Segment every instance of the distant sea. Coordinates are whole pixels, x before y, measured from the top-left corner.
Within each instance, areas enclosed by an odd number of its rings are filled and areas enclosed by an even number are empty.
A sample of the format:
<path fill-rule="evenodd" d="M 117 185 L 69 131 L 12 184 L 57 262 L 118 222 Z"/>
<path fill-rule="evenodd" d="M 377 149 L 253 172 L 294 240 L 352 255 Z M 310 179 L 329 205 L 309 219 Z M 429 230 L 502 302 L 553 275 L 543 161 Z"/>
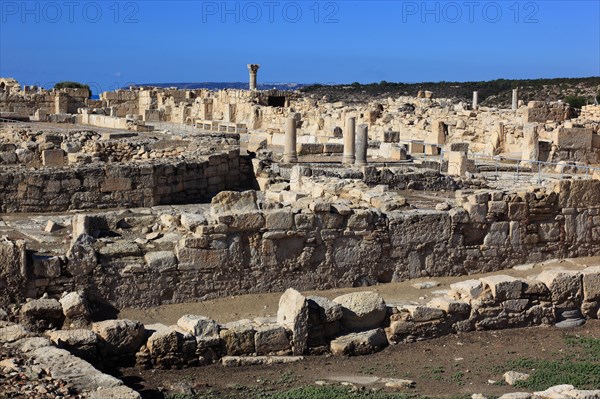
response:
<path fill-rule="evenodd" d="M 202 89 L 202 88 L 214 90 L 229 89 L 248 89 L 248 82 L 193 82 L 191 83 L 151 83 L 139 84 L 135 86 L 170 88 L 173 87 L 179 89 Z M 258 90 L 268 90 L 272 89 L 283 90 L 296 90 L 309 84 L 291 83 L 258 83 Z M 123 87 L 123 89 L 127 89 L 130 87 Z"/>
<path fill-rule="evenodd" d="M 248 89 L 248 82 L 192 82 L 190 83 L 147 83 L 134 85 L 137 87 L 149 87 L 174 88 L 186 90 L 201 89 L 219 90 L 224 89 Z M 311 84 L 293 83 L 258 83 L 258 90 L 269 90 L 273 89 L 282 90 L 296 90 Z M 99 94 L 92 94 L 91 99 L 95 100 L 99 99 Z M 120 88 L 124 90 L 128 90 L 129 86 Z"/>

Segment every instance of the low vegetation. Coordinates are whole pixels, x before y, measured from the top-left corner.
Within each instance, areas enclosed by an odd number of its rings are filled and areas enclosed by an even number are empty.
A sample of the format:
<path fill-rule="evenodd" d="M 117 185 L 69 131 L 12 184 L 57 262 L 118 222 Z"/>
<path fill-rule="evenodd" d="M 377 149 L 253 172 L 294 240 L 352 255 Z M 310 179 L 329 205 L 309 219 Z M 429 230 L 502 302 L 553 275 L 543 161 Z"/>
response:
<path fill-rule="evenodd" d="M 480 105 L 509 107 L 512 101 L 512 89 L 519 88 L 519 98 L 526 102 L 534 100 L 543 101 L 554 101 L 561 100 L 567 102 L 576 108 L 587 103 L 594 103 L 595 97 L 600 96 L 600 77 L 589 77 L 587 78 L 568 78 L 519 80 L 499 79 L 490 81 L 470 82 L 444 82 L 398 83 L 383 81 L 378 83 L 362 84 L 355 82 L 351 84 L 333 85 L 325 85 L 317 84 L 304 87 L 300 91 L 328 97 L 331 102 L 339 101 L 356 102 L 377 98 L 397 97 L 402 95 L 415 96 L 419 90 L 427 90 L 433 92 L 436 98 L 454 98 L 468 102 L 472 101 L 472 91 L 478 91 Z"/>
<path fill-rule="evenodd" d="M 530 374 L 529 379 L 516 383 L 517 387 L 533 390 L 544 390 L 552 386 L 564 384 L 570 384 L 579 389 L 598 389 L 600 385 L 600 339 L 568 336 L 565 341 L 572 350 L 567 353 L 562 353 L 552 360 L 545 360 L 525 358 L 520 358 L 507 362 L 505 369 L 520 371 Z"/>

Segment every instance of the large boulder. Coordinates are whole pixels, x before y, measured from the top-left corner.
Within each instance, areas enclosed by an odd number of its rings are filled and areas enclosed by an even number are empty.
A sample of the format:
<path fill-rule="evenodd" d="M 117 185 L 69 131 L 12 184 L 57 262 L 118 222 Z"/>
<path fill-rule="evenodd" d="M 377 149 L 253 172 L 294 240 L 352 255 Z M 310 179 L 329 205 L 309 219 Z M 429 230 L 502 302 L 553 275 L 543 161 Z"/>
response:
<path fill-rule="evenodd" d="M 54 299 L 38 299 L 26 303 L 21 309 L 22 323 L 28 328 L 34 331 L 44 331 L 50 329 L 56 329 L 61 327 L 64 320 L 63 310 L 60 302 Z"/>
<path fill-rule="evenodd" d="M 285 328 L 277 324 L 266 324 L 256 328 L 256 331 L 254 336 L 255 340 L 255 348 L 257 355 L 280 354 L 288 354 L 291 348 L 291 343 Z"/>
<path fill-rule="evenodd" d="M 333 301 L 341 305 L 343 316 L 341 320 L 344 327 L 351 330 L 366 330 L 379 327 L 386 317 L 387 312 L 386 305 L 382 297 L 378 293 L 367 291 L 365 292 L 358 292 L 346 294 L 335 298 Z"/>
<path fill-rule="evenodd" d="M 146 332 L 143 324 L 138 321 L 124 319 L 122 320 L 108 320 L 92 324 L 92 331 L 96 333 L 99 337 L 100 351 L 103 356 L 108 357 L 135 354 L 140 348 L 144 342 L 146 336 Z"/>
<path fill-rule="evenodd" d="M 363 332 L 347 334 L 337 338 L 330 343 L 332 355 L 364 355 L 374 353 L 382 349 L 388 345 L 387 337 L 383 329 L 376 329 Z"/>
<path fill-rule="evenodd" d="M 309 308 L 307 299 L 296 290 L 289 288 L 280 298 L 277 316 L 277 322 L 279 324 L 292 332 L 292 346 L 294 355 L 301 355 L 307 350 Z"/>

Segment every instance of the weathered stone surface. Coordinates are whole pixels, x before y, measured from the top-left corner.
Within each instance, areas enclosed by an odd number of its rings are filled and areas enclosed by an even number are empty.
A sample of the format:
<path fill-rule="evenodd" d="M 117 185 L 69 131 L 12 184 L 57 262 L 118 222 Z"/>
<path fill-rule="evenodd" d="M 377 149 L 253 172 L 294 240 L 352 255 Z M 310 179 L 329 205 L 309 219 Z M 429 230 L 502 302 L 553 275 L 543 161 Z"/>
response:
<path fill-rule="evenodd" d="M 557 306 L 563 308 L 575 308 L 579 306 L 583 298 L 582 276 L 581 272 L 560 270 L 545 270 L 536 278 L 545 284 L 548 288 L 550 290 L 552 302 Z"/>
<path fill-rule="evenodd" d="M 2 265 L 0 268 L 0 306 L 4 306 L 13 303 L 23 302 L 26 288 L 26 264 L 25 241 L 20 240 L 14 241 L 4 240 L 0 240 L 0 257 L 2 260 Z"/>
<path fill-rule="evenodd" d="M 594 266 L 586 268 L 582 271 L 583 277 L 582 276 L 583 290 L 583 300 L 587 302 L 596 302 L 600 301 L 600 266 Z"/>
<path fill-rule="evenodd" d="M 11 343 L 28 337 L 32 334 L 22 326 L 18 324 L 13 325 L 0 328 L 0 343 Z"/>
<path fill-rule="evenodd" d="M 87 362 L 71 354 L 66 350 L 53 347 L 41 347 L 31 352 L 30 357 L 43 368 L 49 370 L 52 377 L 56 379 L 60 379 L 68 381 L 76 388 L 83 391 L 96 391 L 100 389 L 112 388 L 122 386 L 122 382 L 114 377 L 102 373 L 93 367 Z"/>
<path fill-rule="evenodd" d="M 222 342 L 223 353 L 234 356 L 239 355 L 249 355 L 255 353 L 255 339 L 254 341 L 255 329 L 251 322 L 242 320 L 237 322 L 229 323 L 222 327 L 219 334 Z"/>
<path fill-rule="evenodd" d="M 211 202 L 211 210 L 212 214 L 217 214 L 221 213 L 245 211 L 258 210 L 256 199 L 256 191 L 250 191 L 238 192 L 230 191 L 222 191 L 214 196 Z"/>
<path fill-rule="evenodd" d="M 341 305 L 343 314 L 342 323 L 346 328 L 353 330 L 362 330 L 371 329 L 377 327 L 382 323 L 386 316 L 387 312 L 385 303 L 382 297 L 378 293 L 368 291 L 366 292 L 357 292 L 343 295 L 335 298 L 333 301 Z"/>
<path fill-rule="evenodd" d="M 90 312 L 85 298 L 82 293 L 78 292 L 70 292 L 59 300 L 64 314 L 66 318 L 73 319 L 80 319 L 87 320 L 90 316 Z"/>
<path fill-rule="evenodd" d="M 149 268 L 158 271 L 163 272 L 175 269 L 177 265 L 177 259 L 173 251 L 158 251 L 154 252 L 148 252 L 143 256 Z"/>
<path fill-rule="evenodd" d="M 142 323 L 135 321 L 124 319 L 119 320 L 110 320 L 94 323 L 92 325 L 92 331 L 98 335 L 101 354 L 105 356 L 124 355 L 136 353 L 144 342 L 146 332 Z"/>
<path fill-rule="evenodd" d="M 63 311 L 59 301 L 52 299 L 39 299 L 37 300 L 33 300 L 25 304 L 21 309 L 22 320 L 25 326 L 34 330 L 35 331 L 44 331 L 53 328 L 60 328 L 64 319 Z"/>
<path fill-rule="evenodd" d="M 284 292 L 279 301 L 277 317 L 277 322 L 292 332 L 292 339 L 293 355 L 303 355 L 307 348 L 308 328 L 309 307 L 307 299 L 297 291 L 290 288 Z"/>
<path fill-rule="evenodd" d="M 292 347 L 285 328 L 276 324 L 274 325 L 265 325 L 257 327 L 254 337 L 255 341 L 255 347 L 257 355 L 264 355 L 285 352 L 289 351 Z"/>
<path fill-rule="evenodd" d="M 177 321 L 177 325 L 185 331 L 205 341 L 219 341 L 219 325 L 213 320 L 203 316 L 191 315 L 184 315 Z"/>
<path fill-rule="evenodd" d="M 415 322 L 421 322 L 434 320 L 439 319 L 445 317 L 445 312 L 441 309 L 436 307 L 432 307 L 417 305 L 405 305 L 401 308 L 406 310 L 410 313 L 411 319 Z"/>
<path fill-rule="evenodd" d="M 450 287 L 451 290 L 450 295 L 458 299 L 463 299 L 467 300 L 476 299 L 483 293 L 483 283 L 478 280 L 473 280 L 471 279 L 451 284 Z"/>
<path fill-rule="evenodd" d="M 77 329 L 75 330 L 64 330 L 52 331 L 48 333 L 48 336 L 53 343 L 58 347 L 67 350 L 76 356 L 77 356 L 86 360 L 94 360 L 97 356 L 97 348 L 98 336 L 93 332 L 86 329 Z"/>
<path fill-rule="evenodd" d="M 67 253 L 67 257 L 68 261 L 65 269 L 73 276 L 88 275 L 97 265 L 97 260 L 96 253 L 93 247 L 95 240 L 90 236 L 86 234 L 82 234 L 75 239 Z"/>
<path fill-rule="evenodd" d="M 309 306 L 313 307 L 316 309 L 318 309 L 322 322 L 329 323 L 337 321 L 341 319 L 343 315 L 342 305 L 333 301 L 323 297 L 313 296 L 308 297 Z"/>
<path fill-rule="evenodd" d="M 363 332 L 348 334 L 337 338 L 330 343 L 331 351 L 333 355 L 364 355 L 376 352 L 382 349 L 388 345 L 387 337 L 381 328 L 376 329 Z"/>
<path fill-rule="evenodd" d="M 437 297 L 428 302 L 427 306 L 432 307 L 436 307 L 440 309 L 449 314 L 458 314 L 469 315 L 471 307 L 467 302 L 459 300 L 454 300 L 450 298 L 444 297 Z"/>
<path fill-rule="evenodd" d="M 174 328 L 163 325 L 152 325 L 153 332 L 148 339 L 146 345 L 151 355 L 156 357 L 165 356 L 172 354 L 177 354 L 179 350 L 179 339 L 177 331 Z"/>
<path fill-rule="evenodd" d="M 523 287 L 523 282 L 520 280 L 511 276 L 503 275 L 495 275 L 483 277 L 480 280 L 490 288 L 493 296 L 498 301 L 503 301 L 509 299 L 517 299 L 521 298 Z"/>

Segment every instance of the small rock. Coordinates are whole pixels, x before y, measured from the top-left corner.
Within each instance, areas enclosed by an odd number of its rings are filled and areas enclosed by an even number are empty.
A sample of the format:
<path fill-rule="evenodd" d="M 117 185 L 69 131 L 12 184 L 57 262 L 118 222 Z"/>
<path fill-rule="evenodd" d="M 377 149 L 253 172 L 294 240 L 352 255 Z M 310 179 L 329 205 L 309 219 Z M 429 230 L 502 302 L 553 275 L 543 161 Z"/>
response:
<path fill-rule="evenodd" d="M 513 371 L 509 371 L 505 373 L 504 372 L 503 377 L 504 379 L 507 384 L 511 385 L 511 386 L 520 381 L 524 381 L 528 379 L 529 378 L 529 374 Z"/>

